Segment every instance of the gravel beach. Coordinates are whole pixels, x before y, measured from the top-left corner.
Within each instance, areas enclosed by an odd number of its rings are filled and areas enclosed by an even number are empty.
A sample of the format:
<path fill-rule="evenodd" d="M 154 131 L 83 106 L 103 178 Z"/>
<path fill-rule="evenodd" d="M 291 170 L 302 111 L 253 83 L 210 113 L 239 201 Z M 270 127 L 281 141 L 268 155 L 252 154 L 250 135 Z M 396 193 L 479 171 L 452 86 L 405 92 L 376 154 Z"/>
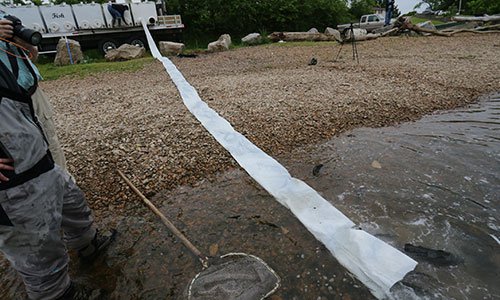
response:
<path fill-rule="evenodd" d="M 475 100 L 479 95 L 500 90 L 500 34 L 477 35 L 463 34 L 452 38 L 434 37 L 392 37 L 358 43 L 359 65 L 352 60 L 351 44 L 344 45 L 339 60 L 334 61 L 340 47 L 338 43 L 277 44 L 235 49 L 227 52 L 201 55 L 196 58 L 172 58 L 174 62 L 207 103 L 254 143 L 276 159 L 297 147 L 318 142 L 355 127 L 379 127 L 417 119 L 436 110 L 458 107 Z M 89 201 L 98 216 L 118 213 L 124 210 L 134 210 L 135 204 L 125 201 L 130 195 L 116 173 L 117 168 L 123 170 L 146 194 L 150 195 L 182 185 L 195 185 L 203 180 L 210 180 L 219 172 L 235 168 L 236 164 L 229 155 L 205 130 L 184 106 L 177 91 L 160 63 L 153 62 L 143 69 L 132 73 L 101 73 L 85 78 L 66 78 L 42 83 L 42 87 L 49 95 L 54 105 L 59 136 L 67 156 L 69 168 L 87 195 Z M 312 58 L 317 58 L 317 65 L 307 65 Z"/>

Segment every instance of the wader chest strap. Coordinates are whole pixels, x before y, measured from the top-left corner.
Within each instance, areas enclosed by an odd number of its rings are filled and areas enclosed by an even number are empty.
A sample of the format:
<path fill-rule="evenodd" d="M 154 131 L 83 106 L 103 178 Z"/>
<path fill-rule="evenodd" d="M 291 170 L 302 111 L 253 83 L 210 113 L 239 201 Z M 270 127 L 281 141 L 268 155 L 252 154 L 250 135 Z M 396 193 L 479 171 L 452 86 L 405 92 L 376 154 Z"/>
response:
<path fill-rule="evenodd" d="M 44 173 L 48 172 L 54 168 L 54 163 L 49 152 L 45 156 L 30 169 L 20 174 L 16 174 L 12 171 L 7 171 L 3 170 L 2 174 L 9 178 L 9 181 L 0 183 L 0 190 L 5 190 L 25 183 L 32 179 L 37 177 Z"/>

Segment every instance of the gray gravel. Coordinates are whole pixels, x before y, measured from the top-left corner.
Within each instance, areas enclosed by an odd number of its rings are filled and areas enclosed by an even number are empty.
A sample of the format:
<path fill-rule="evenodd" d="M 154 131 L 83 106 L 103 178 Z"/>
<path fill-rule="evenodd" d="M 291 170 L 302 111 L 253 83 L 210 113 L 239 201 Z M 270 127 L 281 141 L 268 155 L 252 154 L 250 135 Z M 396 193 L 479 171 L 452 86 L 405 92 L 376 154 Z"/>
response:
<path fill-rule="evenodd" d="M 236 129 L 269 154 L 277 158 L 300 146 L 318 142 L 350 129 L 363 126 L 378 127 L 417 119 L 436 110 L 454 108 L 476 100 L 478 95 L 500 90 L 500 34 L 475 35 L 464 34 L 453 38 L 435 37 L 393 37 L 357 43 L 361 64 L 353 63 L 351 45 L 347 44 L 343 47 L 339 61 L 334 61 L 340 46 L 336 43 L 277 44 L 235 49 L 227 52 L 212 54 L 203 54 L 196 58 L 172 58 L 174 62 L 207 103 L 231 123 Z M 84 78 L 67 77 L 42 83 L 42 87 L 50 96 L 56 111 L 58 132 L 67 156 L 69 168 L 85 192 L 98 217 L 133 212 L 139 201 L 126 201 L 131 195 L 116 173 L 117 168 L 123 170 L 149 197 L 161 190 L 168 190 L 180 185 L 196 185 L 205 180 L 212 180 L 217 173 L 235 168 L 236 164 L 228 154 L 202 127 L 184 106 L 174 86 L 160 63 L 154 62 L 137 72 L 101 73 Z M 307 65 L 313 56 L 319 63 L 314 66 Z"/>

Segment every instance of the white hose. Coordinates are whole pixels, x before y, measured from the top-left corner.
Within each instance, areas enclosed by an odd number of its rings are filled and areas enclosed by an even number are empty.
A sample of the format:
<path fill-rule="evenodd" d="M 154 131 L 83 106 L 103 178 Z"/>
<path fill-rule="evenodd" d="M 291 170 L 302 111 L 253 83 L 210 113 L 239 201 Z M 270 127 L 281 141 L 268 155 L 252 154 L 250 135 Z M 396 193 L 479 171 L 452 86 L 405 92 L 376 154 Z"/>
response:
<path fill-rule="evenodd" d="M 189 84 L 173 63 L 167 57 L 162 57 L 144 21 L 142 25 L 146 34 L 152 55 L 162 63 L 179 91 L 184 103 L 189 110 L 224 148 L 228 151 L 244 170 L 279 202 L 290 210 L 314 236 L 326 246 L 338 261 L 370 289 L 373 295 L 380 299 L 390 296 L 390 288 L 416 267 L 417 262 L 381 240 L 355 227 L 354 223 L 303 181 L 292 177 L 284 167 L 238 132 L 228 122 L 201 100 L 195 88 Z"/>

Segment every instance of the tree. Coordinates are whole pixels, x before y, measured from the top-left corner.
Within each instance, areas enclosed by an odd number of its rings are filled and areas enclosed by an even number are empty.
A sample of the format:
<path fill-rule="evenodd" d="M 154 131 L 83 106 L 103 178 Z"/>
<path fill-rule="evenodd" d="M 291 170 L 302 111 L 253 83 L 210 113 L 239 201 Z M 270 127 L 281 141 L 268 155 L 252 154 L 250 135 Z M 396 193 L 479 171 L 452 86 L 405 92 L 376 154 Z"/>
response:
<path fill-rule="evenodd" d="M 432 10 L 457 11 L 461 1 L 461 12 L 465 14 L 479 15 L 486 14 L 496 14 L 500 13 L 500 1 L 496 0 L 423 0 L 415 7 L 418 8 L 424 4 L 428 4 Z"/>
<path fill-rule="evenodd" d="M 470 12 L 470 14 L 477 15 L 490 14 L 488 15 L 499 14 L 500 12 L 500 1 L 496 0 L 469 0 L 471 1 L 467 1 L 467 12 Z"/>
<path fill-rule="evenodd" d="M 236 35 L 245 35 L 251 32 L 307 30 L 313 27 L 320 27 L 333 26 L 348 21 L 348 10 L 346 0 L 172 0 L 167 2 L 167 12 L 181 14 L 188 32 L 197 36 L 207 36 L 205 35 L 217 36 L 223 33 L 228 33 Z"/>
<path fill-rule="evenodd" d="M 352 0 L 351 2 L 351 6 L 349 10 L 350 14 L 352 15 L 354 19 L 359 20 L 362 15 L 370 14 L 373 13 L 373 9 L 376 5 L 377 7 L 377 2 L 374 0 Z"/>

